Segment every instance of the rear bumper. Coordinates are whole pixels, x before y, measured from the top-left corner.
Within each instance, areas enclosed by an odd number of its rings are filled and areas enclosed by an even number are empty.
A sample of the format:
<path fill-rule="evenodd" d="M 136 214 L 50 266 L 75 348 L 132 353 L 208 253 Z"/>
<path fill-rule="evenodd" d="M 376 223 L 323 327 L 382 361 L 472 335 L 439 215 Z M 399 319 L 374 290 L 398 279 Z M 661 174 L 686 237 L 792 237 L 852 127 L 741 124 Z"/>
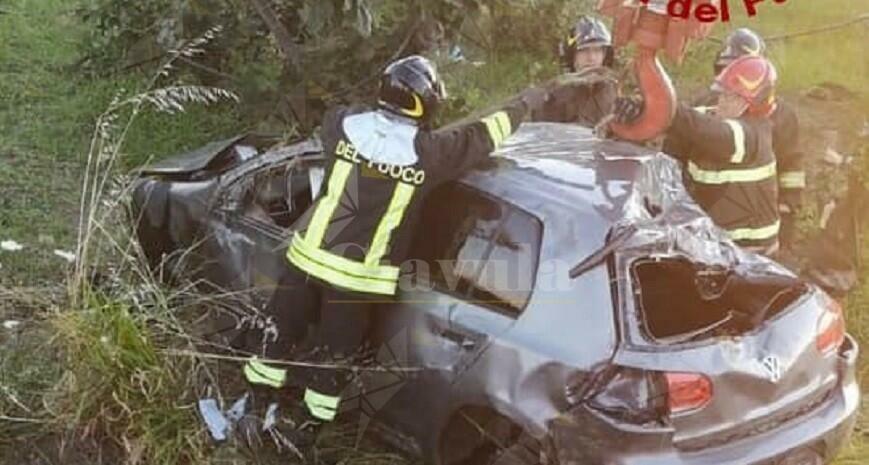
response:
<path fill-rule="evenodd" d="M 853 429 L 860 401 L 859 386 L 855 378 L 858 349 L 856 342 L 848 335 L 840 353 L 840 383 L 823 402 L 803 415 L 764 432 L 721 445 L 688 452 L 680 450 L 673 445 L 673 431 L 665 427 L 646 427 L 617 425 L 588 410 L 584 410 L 572 419 L 558 420 L 552 424 L 553 445 L 557 451 L 559 465 L 577 465 L 589 463 L 612 465 L 761 465 L 774 464 L 799 451 L 810 449 L 826 463 L 837 454 Z"/>

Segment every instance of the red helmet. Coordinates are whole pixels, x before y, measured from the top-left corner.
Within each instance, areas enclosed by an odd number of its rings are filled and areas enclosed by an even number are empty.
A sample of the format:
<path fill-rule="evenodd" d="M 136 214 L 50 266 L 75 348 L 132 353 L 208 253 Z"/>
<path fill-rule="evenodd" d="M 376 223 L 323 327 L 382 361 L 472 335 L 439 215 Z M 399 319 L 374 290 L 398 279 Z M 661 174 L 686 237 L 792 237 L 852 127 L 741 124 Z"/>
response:
<path fill-rule="evenodd" d="M 767 116 L 775 110 L 775 87 L 777 80 L 777 72 L 772 63 L 765 58 L 758 56 L 742 56 L 731 63 L 718 75 L 712 88 L 717 91 L 735 94 L 743 98 L 749 104 L 748 113 L 759 116 Z"/>

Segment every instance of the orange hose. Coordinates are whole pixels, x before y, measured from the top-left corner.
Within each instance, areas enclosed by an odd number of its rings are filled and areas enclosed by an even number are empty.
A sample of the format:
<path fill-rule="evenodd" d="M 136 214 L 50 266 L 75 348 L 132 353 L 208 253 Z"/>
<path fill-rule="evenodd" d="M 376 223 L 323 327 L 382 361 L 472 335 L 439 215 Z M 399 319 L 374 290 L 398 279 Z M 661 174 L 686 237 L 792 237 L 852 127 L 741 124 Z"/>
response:
<path fill-rule="evenodd" d="M 614 134 L 623 139 L 638 142 L 650 140 L 662 134 L 669 126 L 674 116 L 676 108 L 676 95 L 674 87 L 668 75 L 656 56 L 657 50 L 643 47 L 638 47 L 634 63 L 634 71 L 637 77 L 640 90 L 645 103 L 643 112 L 639 118 L 629 124 L 611 123 L 610 127 Z"/>

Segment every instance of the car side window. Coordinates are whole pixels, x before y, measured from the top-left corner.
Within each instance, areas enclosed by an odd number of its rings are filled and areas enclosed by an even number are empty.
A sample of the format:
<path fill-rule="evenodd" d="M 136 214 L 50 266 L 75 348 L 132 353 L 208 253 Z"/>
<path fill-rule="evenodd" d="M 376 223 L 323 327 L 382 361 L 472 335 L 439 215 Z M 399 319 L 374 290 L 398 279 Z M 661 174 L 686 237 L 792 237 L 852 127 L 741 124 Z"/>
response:
<path fill-rule="evenodd" d="M 429 196 L 423 210 L 422 217 L 411 253 L 411 257 L 424 261 L 427 265 L 427 270 L 422 270 L 420 278 L 427 281 L 438 290 L 465 296 L 477 275 L 490 246 L 490 241 L 504 217 L 504 212 L 502 206 L 490 199 L 457 184 L 452 184 L 440 188 Z"/>
<path fill-rule="evenodd" d="M 536 218 L 510 205 L 458 184 L 449 184 L 432 193 L 424 206 L 416 240 L 412 247 L 411 257 L 426 262 L 428 275 L 418 277 L 425 280 L 436 290 L 458 295 L 476 304 L 496 309 L 513 316 L 520 314 L 530 299 L 538 262 L 542 225 Z"/>
<path fill-rule="evenodd" d="M 522 210 L 511 208 L 509 215 L 493 238 L 490 251 L 471 291 L 472 300 L 494 305 L 510 314 L 517 315 L 522 312 L 530 299 L 533 289 L 538 265 L 542 230 L 542 226 L 539 220 Z"/>

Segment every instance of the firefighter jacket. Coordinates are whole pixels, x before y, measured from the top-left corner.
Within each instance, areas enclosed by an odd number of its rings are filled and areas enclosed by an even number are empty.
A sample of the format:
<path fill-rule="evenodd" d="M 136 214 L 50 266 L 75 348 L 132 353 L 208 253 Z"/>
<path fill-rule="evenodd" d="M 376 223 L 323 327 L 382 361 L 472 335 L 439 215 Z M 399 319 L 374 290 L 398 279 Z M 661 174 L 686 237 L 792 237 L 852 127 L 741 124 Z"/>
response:
<path fill-rule="evenodd" d="M 787 211 L 794 213 L 801 207 L 803 193 L 806 187 L 806 174 L 804 170 L 805 153 L 800 149 L 799 134 L 799 122 L 795 109 L 791 105 L 779 98 L 777 101 L 776 108 L 770 118 L 773 126 L 773 150 L 776 158 L 779 193 L 779 204 Z M 710 90 L 704 93 L 694 100 L 693 106 L 702 112 L 717 104 L 718 93 Z"/>
<path fill-rule="evenodd" d="M 768 118 L 744 117 L 732 120 L 704 114 L 685 105 L 679 105 L 664 143 L 665 152 L 683 161 L 686 186 L 700 206 L 707 212 L 716 224 L 726 230 L 732 240 L 742 246 L 764 248 L 777 243 L 780 226 L 777 201 L 776 163 L 772 148 L 771 124 Z"/>
<path fill-rule="evenodd" d="M 399 275 L 399 267 L 409 248 L 423 201 L 428 193 L 440 184 L 457 178 L 484 159 L 519 126 L 527 110 L 524 103 L 517 101 L 497 112 L 467 125 L 431 131 L 417 126 L 408 120 L 377 110 L 358 107 L 344 107 L 329 112 L 324 119 L 321 136 L 328 161 L 321 193 L 317 200 L 293 226 L 295 232 L 287 252 L 288 261 L 311 276 L 340 289 L 368 294 L 395 295 Z"/>
<path fill-rule="evenodd" d="M 538 121 L 565 123 L 572 123 L 591 128 L 595 127 L 601 120 L 612 113 L 615 100 L 618 95 L 615 81 L 604 80 L 596 82 L 591 82 L 586 86 L 557 86 L 551 91 L 549 100 L 531 116 L 533 120 Z"/>

